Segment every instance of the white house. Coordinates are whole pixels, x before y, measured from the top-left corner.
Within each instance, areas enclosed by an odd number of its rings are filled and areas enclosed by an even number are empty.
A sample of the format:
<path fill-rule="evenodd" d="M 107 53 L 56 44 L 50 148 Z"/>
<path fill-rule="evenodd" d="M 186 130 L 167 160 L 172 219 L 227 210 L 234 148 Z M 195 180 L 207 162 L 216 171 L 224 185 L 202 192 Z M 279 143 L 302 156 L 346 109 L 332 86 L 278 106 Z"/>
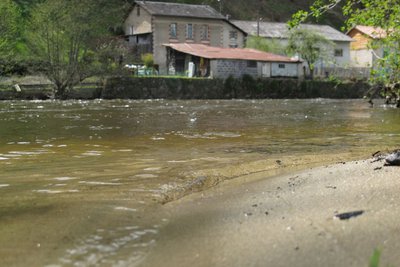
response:
<path fill-rule="evenodd" d="M 351 37 L 327 25 L 300 24 L 300 29 L 305 29 L 320 34 L 330 41 L 334 42 L 335 46 L 331 53 L 333 61 L 329 62 L 319 62 L 316 66 L 316 68 L 336 67 L 342 67 L 342 68 L 350 66 L 351 57 L 350 56 L 350 45 L 353 40 Z M 258 36 L 268 39 L 277 41 L 286 46 L 288 42 L 290 31 L 286 23 L 281 23 L 258 21 L 250 21 L 232 20 L 232 23 L 239 27 L 249 35 Z"/>

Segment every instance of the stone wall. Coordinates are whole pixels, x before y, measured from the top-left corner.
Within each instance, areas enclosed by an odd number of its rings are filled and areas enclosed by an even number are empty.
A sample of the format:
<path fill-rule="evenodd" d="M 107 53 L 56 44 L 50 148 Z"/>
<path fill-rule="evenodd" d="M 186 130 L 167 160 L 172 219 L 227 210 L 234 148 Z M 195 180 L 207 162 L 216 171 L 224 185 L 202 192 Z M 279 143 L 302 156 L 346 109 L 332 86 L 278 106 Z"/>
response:
<path fill-rule="evenodd" d="M 162 98 L 167 99 L 231 99 L 236 98 L 243 99 L 282 98 L 334 98 L 339 99 L 362 98 L 371 87 L 366 83 L 359 82 L 355 83 L 339 83 L 320 81 L 312 81 L 292 79 L 256 79 L 247 74 L 242 77 L 238 79 L 231 77 L 224 79 L 206 79 L 140 78 L 118 77 L 108 79 L 103 87 L 90 86 L 75 89 L 67 95 L 69 99 L 93 99 L 97 98 L 112 99 L 158 99 Z M 0 87 L 0 100 L 27 99 L 48 99 L 54 97 L 50 87 L 37 85 L 33 86 L 21 85 L 21 91 L 17 92 L 12 86 L 4 87 Z"/>
<path fill-rule="evenodd" d="M 371 87 L 366 83 L 361 82 L 351 83 L 340 83 L 320 81 L 310 81 L 306 80 L 302 81 L 295 79 L 255 79 L 248 75 L 246 75 L 239 79 L 231 77 L 224 79 L 183 79 L 161 78 L 113 78 L 108 80 L 101 95 L 102 98 L 109 99 L 121 98 L 122 99 L 155 99 L 159 98 L 172 99 L 224 99 L 241 98 L 246 99 L 269 98 L 334 98 L 338 99 L 357 98 L 362 98 Z"/>
<path fill-rule="evenodd" d="M 248 61 L 242 60 L 212 60 L 211 63 L 211 69 L 213 76 L 213 77 L 218 78 L 226 79 L 227 78 L 231 75 L 236 78 L 242 77 L 244 75 L 250 75 L 256 77 L 258 76 L 258 70 L 256 61 L 255 63 L 255 67 L 248 67 L 247 62 Z"/>

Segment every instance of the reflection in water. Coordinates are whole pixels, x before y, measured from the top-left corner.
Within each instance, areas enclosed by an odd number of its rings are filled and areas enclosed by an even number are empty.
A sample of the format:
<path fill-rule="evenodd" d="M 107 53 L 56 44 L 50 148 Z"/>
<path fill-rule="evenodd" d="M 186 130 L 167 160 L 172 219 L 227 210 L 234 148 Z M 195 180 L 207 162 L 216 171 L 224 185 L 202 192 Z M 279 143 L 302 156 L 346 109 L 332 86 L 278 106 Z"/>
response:
<path fill-rule="evenodd" d="M 32 265 L 52 264 L 86 266 L 99 264 L 129 266 L 142 258 L 146 250 L 154 244 L 159 226 L 165 222 L 161 216 L 147 220 L 148 215 L 160 202 L 172 200 L 193 191 L 201 190 L 230 178 L 258 171 L 266 171 L 308 163 L 320 164 L 333 160 L 332 155 L 337 155 L 340 160 L 369 156 L 373 151 L 394 148 L 400 142 L 400 116 L 397 109 L 381 107 L 370 108 L 361 100 L 273 100 L 187 101 L 150 100 L 78 101 L 5 101 L 0 103 L 0 244 L 10 249 L 0 251 L 0 265 L 24 265 L 24 261 L 17 254 L 22 250 L 32 261 Z M 31 252 L 39 243 L 42 253 Z"/>

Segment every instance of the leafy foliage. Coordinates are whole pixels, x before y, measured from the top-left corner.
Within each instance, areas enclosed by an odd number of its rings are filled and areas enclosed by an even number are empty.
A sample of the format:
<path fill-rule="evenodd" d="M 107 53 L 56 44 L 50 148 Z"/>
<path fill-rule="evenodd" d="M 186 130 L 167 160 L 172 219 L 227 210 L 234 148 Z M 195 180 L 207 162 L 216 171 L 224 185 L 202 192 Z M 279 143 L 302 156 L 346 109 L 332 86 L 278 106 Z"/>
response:
<path fill-rule="evenodd" d="M 46 73 L 48 77 L 55 85 L 55 92 L 57 97 L 63 98 L 72 87 L 84 79 L 91 76 L 100 74 L 116 66 L 110 58 L 110 47 L 116 44 L 111 38 L 109 29 L 118 23 L 120 5 L 116 5 L 106 0 L 84 0 L 86 1 L 74 0 L 67 1 L 61 0 L 48 0 L 37 5 L 32 11 L 32 15 L 28 37 L 31 49 L 36 58 L 46 62 L 48 67 Z"/>
<path fill-rule="evenodd" d="M 20 11 L 17 5 L 13 1 L 9 0 L 2 0 L 0 3 L 0 59 L 8 59 L 16 53 L 17 49 L 18 42 L 20 38 L 20 24 L 21 16 Z"/>
<path fill-rule="evenodd" d="M 300 29 L 292 29 L 289 36 L 288 46 L 287 49 L 289 53 L 294 54 L 298 54 L 301 58 L 305 60 L 309 68 L 311 77 L 312 77 L 315 65 L 319 60 L 325 60 L 329 61 L 332 55 L 328 53 L 330 52 L 335 44 L 321 35 L 308 30 Z"/>
<path fill-rule="evenodd" d="M 269 40 L 259 36 L 251 36 L 247 38 L 246 45 L 247 48 L 251 48 L 266 52 L 270 52 L 271 53 L 284 55 L 285 53 L 285 46 L 284 46 L 277 41 L 275 40 Z"/>
<path fill-rule="evenodd" d="M 24 18 L 28 18 L 30 14 L 31 9 L 37 4 L 41 2 L 43 2 L 43 0 L 13 0 L 14 3 L 18 6 L 21 11 L 22 17 Z"/>
<path fill-rule="evenodd" d="M 154 64 L 154 62 L 153 55 L 150 53 L 146 53 L 148 54 L 143 54 L 141 57 L 141 59 L 146 68 L 153 68 Z"/>

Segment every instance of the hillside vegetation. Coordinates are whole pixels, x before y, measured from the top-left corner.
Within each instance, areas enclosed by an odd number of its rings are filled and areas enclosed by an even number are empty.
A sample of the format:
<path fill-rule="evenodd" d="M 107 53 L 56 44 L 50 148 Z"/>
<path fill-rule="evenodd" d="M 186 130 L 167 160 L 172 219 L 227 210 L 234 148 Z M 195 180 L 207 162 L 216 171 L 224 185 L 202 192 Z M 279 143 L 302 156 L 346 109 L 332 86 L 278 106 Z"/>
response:
<path fill-rule="evenodd" d="M 244 2 L 241 0 L 222 0 L 219 2 L 216 0 L 164 0 L 164 2 L 174 2 L 196 4 L 207 4 L 219 11 L 221 6 L 221 14 L 228 15 L 233 19 L 246 20 L 256 20 L 258 17 L 265 21 L 276 22 L 287 22 L 295 12 L 299 10 L 308 10 L 309 7 L 315 0 L 248 0 Z M 326 15 L 319 19 L 319 21 L 307 21 L 311 23 L 317 23 L 330 25 L 339 30 L 343 26 L 344 18 L 340 9 L 327 11 Z"/>
<path fill-rule="evenodd" d="M 278 22 L 285 22 L 291 18 L 292 14 L 299 10 L 307 10 L 314 0 L 248 0 L 244 2 L 241 0 L 221 0 L 219 3 L 218 0 L 159 0 L 163 2 L 173 2 L 193 4 L 207 4 L 219 11 L 221 6 L 221 14 L 228 15 L 233 19 L 246 20 L 256 20 L 257 18 L 261 18 L 265 21 Z M 339 29 L 343 26 L 344 18 L 340 10 L 331 10 L 323 17 L 317 23 L 327 24 Z M 24 15 L 28 15 L 31 8 L 37 3 L 41 2 L 41 0 L 14 0 L 20 7 Z M 112 0 L 120 3 L 128 8 L 135 0 Z M 314 23 L 317 21 L 309 21 Z"/>

